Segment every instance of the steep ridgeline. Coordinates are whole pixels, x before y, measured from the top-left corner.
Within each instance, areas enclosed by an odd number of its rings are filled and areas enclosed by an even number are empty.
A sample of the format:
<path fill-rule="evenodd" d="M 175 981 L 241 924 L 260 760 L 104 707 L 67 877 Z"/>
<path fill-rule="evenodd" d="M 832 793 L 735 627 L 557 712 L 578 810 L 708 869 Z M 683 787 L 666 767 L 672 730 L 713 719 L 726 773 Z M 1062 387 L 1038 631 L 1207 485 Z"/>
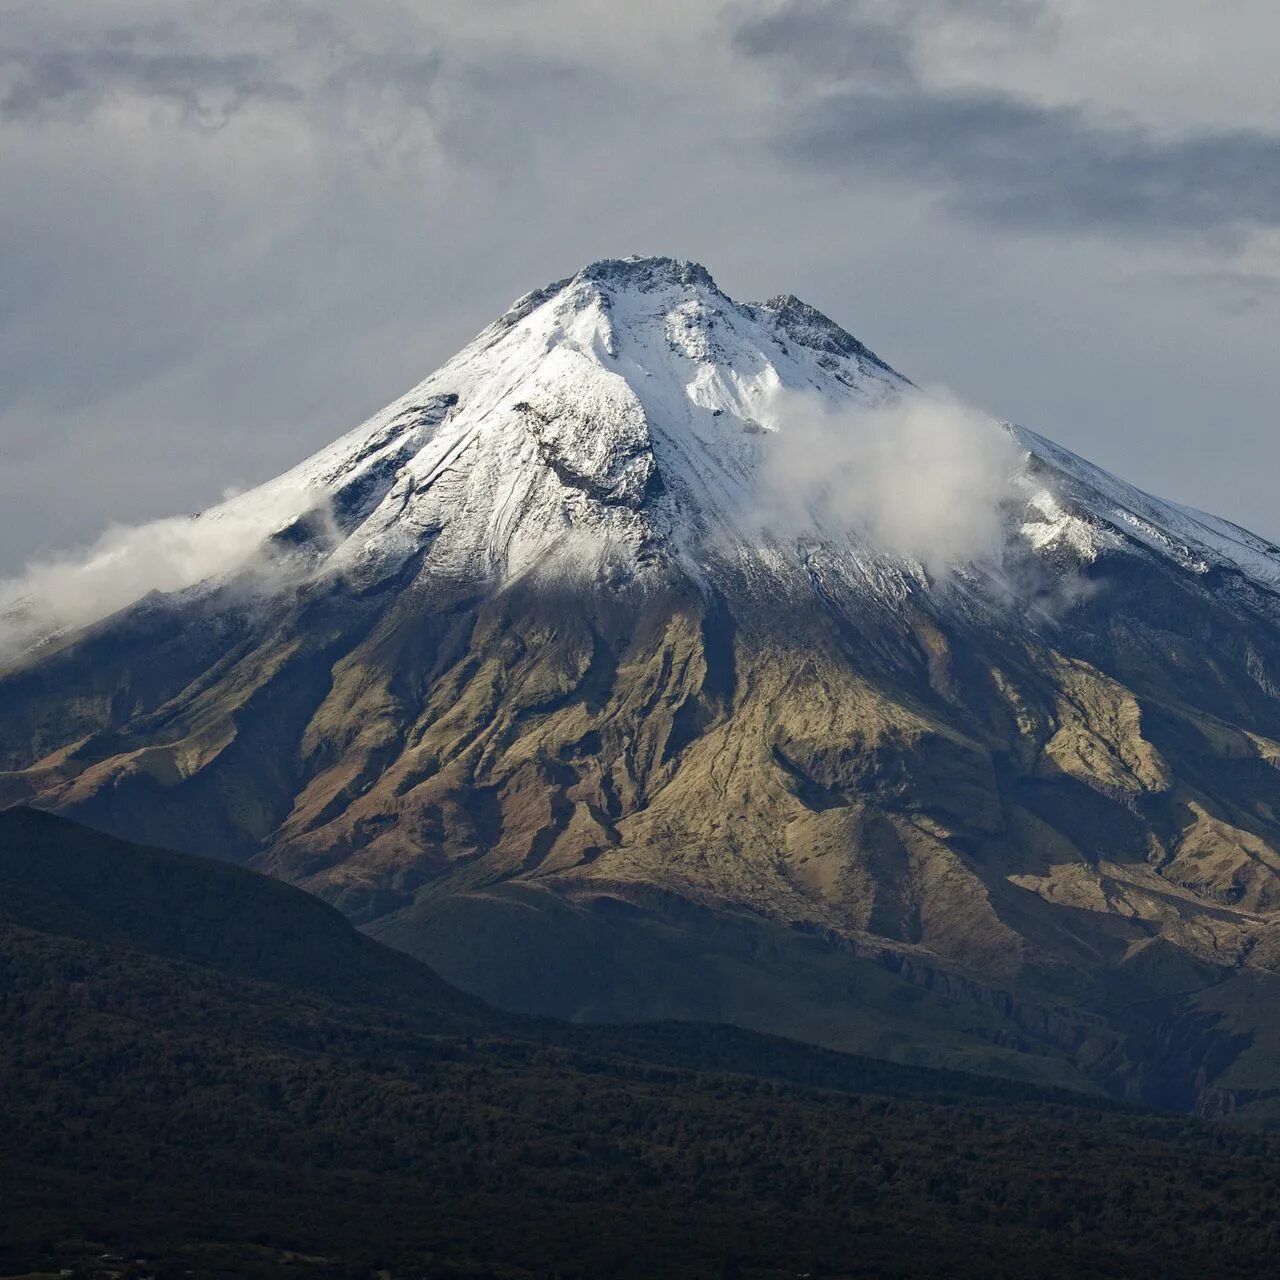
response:
<path fill-rule="evenodd" d="M 309 889 L 459 985 L 507 1007 L 584 1019 L 717 1019 L 862 1052 L 1112 1091 L 1166 1105 L 1265 1116 L 1280 1105 L 1280 595 L 1280 551 L 1230 524 L 1144 495 L 1028 431 L 989 426 L 1017 463 L 999 490 L 999 547 L 947 570 L 892 550 L 849 509 L 802 494 L 802 519 L 762 499 L 762 476 L 790 474 L 787 451 L 813 447 L 793 425 L 796 404 L 835 427 L 915 397 L 914 388 L 835 323 L 789 296 L 749 307 L 726 298 L 701 267 L 659 258 L 601 262 L 524 299 L 418 388 L 290 474 L 198 518 L 208 533 L 267 521 L 274 531 L 243 572 L 144 601 L 90 628 L 46 639 L 0 678 L 0 802 L 51 809 L 129 838 L 240 860 Z"/>

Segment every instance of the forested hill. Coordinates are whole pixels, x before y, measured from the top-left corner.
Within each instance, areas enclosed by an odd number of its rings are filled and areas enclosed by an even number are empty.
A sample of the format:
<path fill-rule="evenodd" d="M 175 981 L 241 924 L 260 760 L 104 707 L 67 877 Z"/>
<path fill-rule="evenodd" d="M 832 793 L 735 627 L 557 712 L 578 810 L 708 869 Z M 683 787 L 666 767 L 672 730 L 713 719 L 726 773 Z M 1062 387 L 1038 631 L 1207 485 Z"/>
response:
<path fill-rule="evenodd" d="M 712 1027 L 582 1028 L 504 1018 L 453 992 L 426 969 L 365 939 L 306 895 L 223 865 L 133 847 L 42 814 L 0 814 L 0 1182 L 0 1269 L 171 1276 L 372 1276 L 617 1277 L 948 1276 L 1259 1276 L 1280 1246 L 1280 1145 L 1274 1139 L 991 1080 L 906 1069 Z"/>
<path fill-rule="evenodd" d="M 339 912 L 307 893 L 229 863 L 134 845 L 45 812 L 17 807 L 0 813 L 0 921 L 115 949 L 137 951 L 208 967 L 226 974 L 321 993 L 351 1001 L 412 1006 L 420 1013 L 436 1013 L 442 1027 L 492 1023 L 497 1016 L 481 1003 L 444 983 L 426 966 L 378 944 L 354 929 Z"/>

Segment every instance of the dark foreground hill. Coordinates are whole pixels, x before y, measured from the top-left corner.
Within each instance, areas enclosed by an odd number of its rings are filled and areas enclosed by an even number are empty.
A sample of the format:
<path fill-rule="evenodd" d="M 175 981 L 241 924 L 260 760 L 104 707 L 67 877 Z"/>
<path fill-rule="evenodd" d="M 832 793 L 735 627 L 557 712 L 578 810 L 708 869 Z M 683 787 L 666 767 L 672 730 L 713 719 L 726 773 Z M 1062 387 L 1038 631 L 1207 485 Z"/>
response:
<path fill-rule="evenodd" d="M 35 1269 L 165 1276 L 485 1276 L 504 1277 L 1061 1276 L 1258 1276 L 1268 1273 L 1280 1244 L 1280 1141 L 997 1080 L 904 1068 L 714 1027 L 575 1028 L 498 1016 L 449 988 L 425 968 L 366 939 L 308 895 L 226 865 L 129 846 L 47 815 L 15 810 L 0 817 L 0 1273 Z"/>

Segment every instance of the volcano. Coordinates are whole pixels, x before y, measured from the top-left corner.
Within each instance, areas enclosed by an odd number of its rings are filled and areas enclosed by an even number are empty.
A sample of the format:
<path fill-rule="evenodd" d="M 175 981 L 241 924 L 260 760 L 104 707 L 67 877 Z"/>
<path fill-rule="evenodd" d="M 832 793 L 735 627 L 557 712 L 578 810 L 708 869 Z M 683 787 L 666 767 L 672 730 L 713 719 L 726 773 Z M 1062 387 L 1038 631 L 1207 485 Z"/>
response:
<path fill-rule="evenodd" d="M 904 1062 L 955 1066 L 1259 1121 L 1280 1109 L 1280 549 L 1226 521 L 1145 494 L 1026 429 L 959 413 L 921 391 L 833 321 L 791 296 L 738 305 L 698 265 L 664 258 L 605 260 L 522 298 L 443 367 L 380 413 L 286 475 L 190 520 L 192 542 L 243 547 L 211 576 L 151 593 L 88 625 L 41 626 L 31 600 L 7 605 L 25 637 L 0 671 L 0 804 L 44 808 L 132 840 L 239 861 L 310 890 L 463 988 L 505 1008 L 592 1021 L 673 1018 L 726 1022 Z"/>

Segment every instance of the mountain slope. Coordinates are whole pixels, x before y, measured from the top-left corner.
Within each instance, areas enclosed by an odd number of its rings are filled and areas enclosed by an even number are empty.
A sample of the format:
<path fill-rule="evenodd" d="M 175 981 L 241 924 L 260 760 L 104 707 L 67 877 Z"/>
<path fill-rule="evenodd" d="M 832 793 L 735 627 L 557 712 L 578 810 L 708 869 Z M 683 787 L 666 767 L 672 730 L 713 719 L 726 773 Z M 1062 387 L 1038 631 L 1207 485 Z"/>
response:
<path fill-rule="evenodd" d="M 709 1027 L 571 1028 L 501 1017 L 445 990 L 422 966 L 365 940 L 315 900 L 240 870 L 123 844 L 44 814 L 0 814 L 0 1036 L 0 1094 L 7 1122 L 0 1131 L 0 1266 L 82 1274 L 370 1276 L 376 1268 L 436 1278 L 458 1276 L 794 1276 L 797 1266 L 832 1275 L 927 1276 L 1256 1275 L 1276 1248 L 1276 1141 L 1091 1100 L 953 1074 L 904 1069 Z M 277 921 L 257 950 L 240 919 Z M 103 1254 L 146 1258 L 136 1267 L 102 1261 Z"/>
<path fill-rule="evenodd" d="M 945 493 L 971 515 L 977 485 L 998 539 L 948 568 L 925 563 L 818 484 L 779 505 L 770 486 L 815 446 L 869 421 L 876 434 L 834 480 L 838 491 L 910 434 L 894 407 L 919 403 L 911 385 L 835 324 L 792 298 L 739 306 L 697 265 L 639 258 L 599 263 L 524 299 L 418 388 L 284 478 L 200 516 L 199 527 L 269 530 L 251 565 L 37 645 L 0 677 L 0 803 L 36 804 L 131 838 L 242 860 L 321 894 L 370 930 L 500 1005 L 587 1019 L 683 1016 L 728 1021 L 847 1049 L 1109 1090 L 1169 1105 L 1270 1114 L 1280 1087 L 1273 1049 L 1280 855 L 1280 552 L 1241 529 L 1142 494 L 1028 431 L 991 424 L 971 437 L 982 458 L 1009 471 L 986 491 L 981 467 Z M 906 502 L 925 481 L 893 471 Z"/>

